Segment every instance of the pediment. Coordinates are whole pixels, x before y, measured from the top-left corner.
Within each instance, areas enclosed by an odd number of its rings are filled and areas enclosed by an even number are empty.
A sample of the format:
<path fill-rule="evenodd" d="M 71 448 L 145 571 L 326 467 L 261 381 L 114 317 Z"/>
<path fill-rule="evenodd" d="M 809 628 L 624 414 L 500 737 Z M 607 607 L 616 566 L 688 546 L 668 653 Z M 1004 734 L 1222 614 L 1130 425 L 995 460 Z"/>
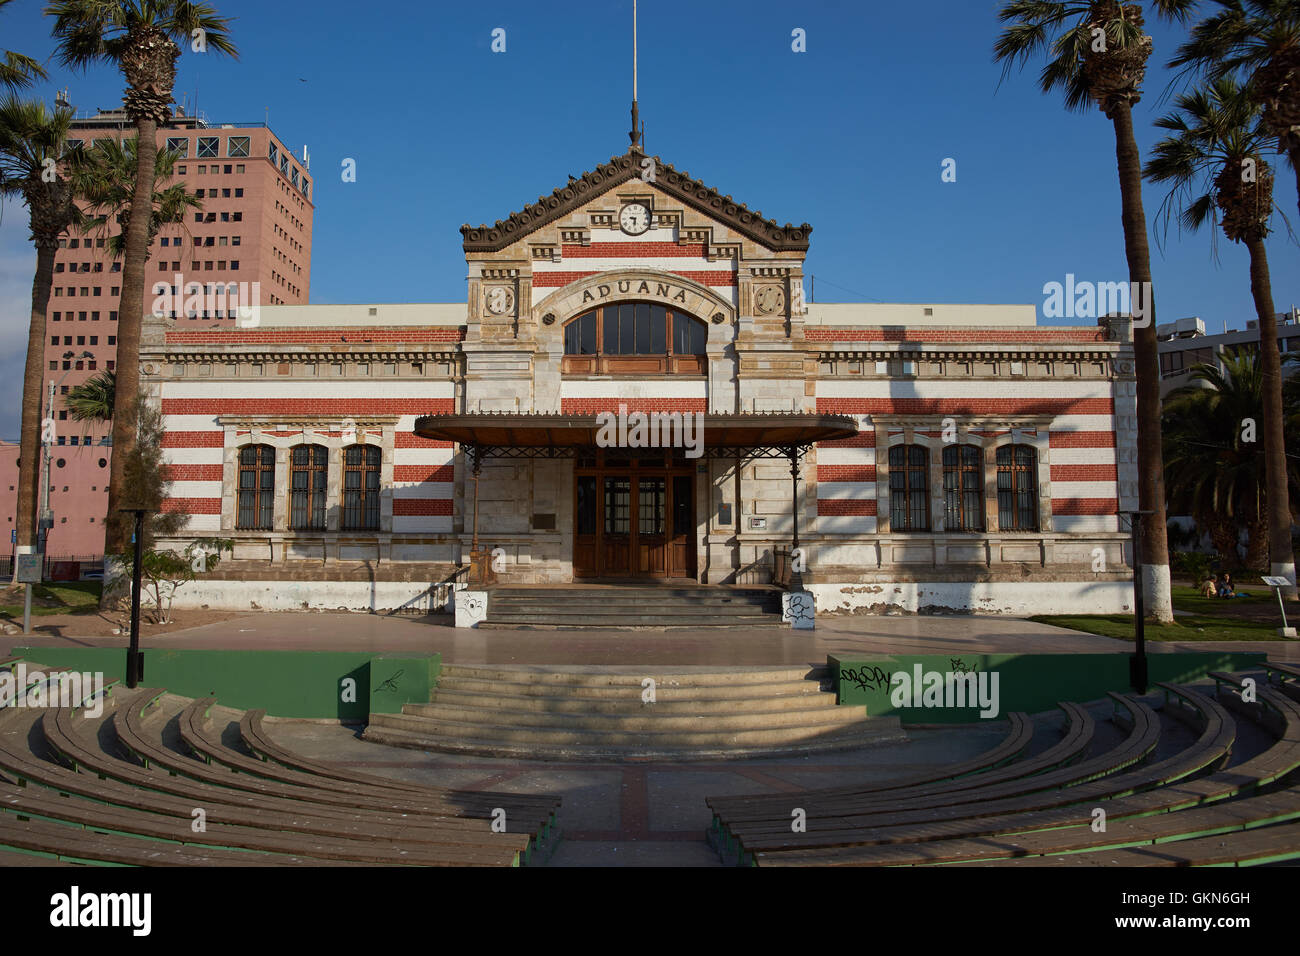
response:
<path fill-rule="evenodd" d="M 636 185 L 659 191 L 668 197 L 774 252 L 807 252 L 812 227 L 809 223 L 781 225 L 669 164 L 657 156 L 650 157 L 633 148 L 585 173 L 492 225 L 462 225 L 463 246 L 466 254 L 498 252 L 579 211 L 610 191 L 636 181 Z M 647 169 L 654 177 L 646 181 Z"/>

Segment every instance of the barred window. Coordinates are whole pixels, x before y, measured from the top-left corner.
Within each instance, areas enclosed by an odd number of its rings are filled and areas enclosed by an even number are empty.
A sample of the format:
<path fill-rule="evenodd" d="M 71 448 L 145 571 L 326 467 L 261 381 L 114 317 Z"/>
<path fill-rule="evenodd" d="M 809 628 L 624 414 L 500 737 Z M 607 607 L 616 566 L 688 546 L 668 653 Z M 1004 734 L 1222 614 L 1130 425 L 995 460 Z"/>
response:
<path fill-rule="evenodd" d="M 200 158 L 217 157 L 219 148 L 219 137 L 198 137 L 197 142 L 197 156 Z"/>
<path fill-rule="evenodd" d="M 300 445 L 292 448 L 290 466 L 290 528 L 294 530 L 325 530 L 326 524 L 327 448 L 317 445 Z"/>
<path fill-rule="evenodd" d="M 354 445 L 344 449 L 343 472 L 343 530 L 378 530 L 379 524 L 380 448 L 372 445 Z"/>
<path fill-rule="evenodd" d="M 1005 445 L 997 449 L 997 477 L 999 520 L 999 530 L 1022 531 L 1038 531 L 1038 522 L 1036 466 L 1036 450 L 1028 445 Z"/>
<path fill-rule="evenodd" d="M 228 138 L 228 151 L 227 155 L 230 157 L 248 157 L 250 148 L 250 137 L 246 136 L 232 136 Z"/>
<path fill-rule="evenodd" d="M 175 152 L 178 158 L 184 158 L 188 156 L 188 151 L 189 141 L 188 137 L 170 137 L 166 139 L 166 149 Z M 179 173 L 183 174 L 185 170 L 180 170 Z"/>
<path fill-rule="evenodd" d="M 945 498 L 945 530 L 975 532 L 984 531 L 983 480 L 983 453 L 980 447 L 970 444 L 946 445 L 943 451 L 943 475 Z"/>
<path fill-rule="evenodd" d="M 266 445 L 249 445 L 240 450 L 238 482 L 238 511 L 236 527 L 241 530 L 272 530 L 275 449 Z"/>
<path fill-rule="evenodd" d="M 928 452 L 926 448 L 916 445 L 898 445 L 890 448 L 889 457 L 891 497 L 891 531 L 928 531 L 930 527 L 929 513 Z"/>

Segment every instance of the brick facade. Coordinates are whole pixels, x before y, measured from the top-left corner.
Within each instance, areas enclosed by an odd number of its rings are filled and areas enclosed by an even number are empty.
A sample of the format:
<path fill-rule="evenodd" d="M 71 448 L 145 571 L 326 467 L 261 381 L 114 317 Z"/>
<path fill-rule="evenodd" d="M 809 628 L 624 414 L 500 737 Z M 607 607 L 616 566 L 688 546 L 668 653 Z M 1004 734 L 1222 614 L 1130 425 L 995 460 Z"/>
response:
<path fill-rule="evenodd" d="M 857 419 L 858 436 L 816 445 L 801 464 L 796 512 L 807 565 L 804 579 L 825 611 L 944 606 L 1000 611 L 1072 607 L 1089 592 L 1096 607 L 1120 609 L 1129 573 L 1119 515 L 1136 501 L 1132 353 L 1123 319 L 1092 327 L 1036 327 L 1032 307 L 820 305 L 802 299 L 807 227 L 779 227 L 685 179 L 658 185 L 622 174 L 618 156 L 601 171 L 492 227 L 466 227 L 467 301 L 457 316 L 443 306 L 411 306 L 398 325 L 371 318 L 383 306 L 305 307 L 252 328 L 179 330 L 163 320 L 148 324 L 142 354 L 145 380 L 165 417 L 174 507 L 192 514 L 188 533 L 232 537 L 244 579 L 316 581 L 300 569 L 337 566 L 340 580 L 355 581 L 356 562 L 389 569 L 381 580 L 425 583 L 424 601 L 468 553 L 476 498 L 480 541 L 505 553 L 504 581 L 532 582 L 573 580 L 575 463 L 571 459 L 487 459 L 476 484 L 459 449 L 412 435 L 417 416 L 452 413 L 592 414 L 598 412 L 833 413 Z M 693 473 L 694 563 L 700 582 L 765 581 L 773 547 L 788 546 L 793 529 L 789 464 L 779 460 L 713 461 L 705 457 Z M 566 362 L 565 325 L 595 309 L 623 303 L 657 304 L 698 323 L 704 362 L 684 371 L 574 373 Z M 269 528 L 239 528 L 240 454 L 250 444 L 265 445 L 274 501 Z M 347 458 L 355 445 L 377 448 L 378 506 L 368 527 L 347 527 Z M 305 482 L 324 482 L 323 529 L 303 529 L 308 501 Z M 227 575 L 193 591 L 208 601 L 239 602 L 238 580 Z M 639 236 L 623 232 L 618 212 L 634 202 L 650 209 L 650 226 Z M 318 479 L 294 470 L 294 449 L 305 444 L 323 447 Z"/>

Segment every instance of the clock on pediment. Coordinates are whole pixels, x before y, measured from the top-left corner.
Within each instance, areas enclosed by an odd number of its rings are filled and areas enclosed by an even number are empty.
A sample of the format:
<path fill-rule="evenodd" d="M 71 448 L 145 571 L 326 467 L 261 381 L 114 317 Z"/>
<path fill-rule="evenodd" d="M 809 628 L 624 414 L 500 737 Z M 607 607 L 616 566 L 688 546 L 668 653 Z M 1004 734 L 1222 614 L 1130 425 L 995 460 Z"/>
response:
<path fill-rule="evenodd" d="M 485 295 L 486 307 L 490 313 L 496 315 L 507 314 L 514 306 L 514 293 L 509 289 L 502 286 L 488 288 Z"/>
<path fill-rule="evenodd" d="M 650 211 L 644 203 L 634 202 L 624 206 L 620 212 L 619 219 L 620 226 L 625 233 L 631 235 L 642 235 L 650 228 Z"/>

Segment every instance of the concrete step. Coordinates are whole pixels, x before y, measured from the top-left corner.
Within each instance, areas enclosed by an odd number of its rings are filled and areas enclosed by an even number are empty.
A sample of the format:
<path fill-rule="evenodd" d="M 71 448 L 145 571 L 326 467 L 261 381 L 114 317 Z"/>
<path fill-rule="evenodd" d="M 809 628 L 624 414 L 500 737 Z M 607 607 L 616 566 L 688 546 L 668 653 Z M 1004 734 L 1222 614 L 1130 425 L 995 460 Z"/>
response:
<path fill-rule="evenodd" d="M 489 612 L 488 617 L 477 626 L 481 629 L 520 630 L 569 630 L 580 631 L 603 630 L 636 630 L 659 631 L 696 630 L 703 628 L 720 631 L 738 631 L 763 630 L 789 627 L 775 614 L 769 618 L 673 618 L 654 616 L 642 616 L 632 620 L 617 616 L 594 618 L 588 615 L 581 624 L 569 619 L 540 620 L 534 615 L 512 620 L 495 620 Z"/>
<path fill-rule="evenodd" d="M 499 699 L 564 696 L 577 699 L 614 701 L 634 699 L 639 703 L 642 690 L 640 683 L 603 685 L 593 684 L 563 684 L 556 682 L 531 683 L 527 682 L 453 677 L 441 677 L 436 692 L 450 691 L 488 695 Z M 758 697 L 771 698 L 821 694 L 817 681 L 804 682 L 809 686 L 796 688 L 790 682 L 774 682 L 770 684 L 740 683 L 712 688 L 699 686 L 672 686 L 656 679 L 656 696 L 659 702 L 716 699 L 734 701 L 746 701 Z M 653 676 L 653 672 L 647 672 L 646 676 Z"/>
<path fill-rule="evenodd" d="M 499 679 L 528 683 L 585 684 L 593 686 L 639 686 L 645 676 L 653 677 L 660 684 L 687 687 L 713 687 L 721 684 L 793 682 L 809 680 L 830 679 L 830 668 L 824 664 L 742 665 L 696 665 L 678 666 L 658 664 L 616 667 L 601 665 L 547 665 L 459 664 L 444 665 L 440 673 L 445 677 L 466 677 L 480 679 Z"/>
<path fill-rule="evenodd" d="M 653 706 L 656 712 L 668 715 L 693 714 L 734 713 L 737 707 L 736 697 L 682 697 L 656 692 L 656 704 L 648 705 L 642 702 L 639 689 L 630 689 L 613 698 L 571 697 L 507 695 L 449 690 L 440 687 L 433 695 L 433 705 L 419 704 L 405 705 L 420 713 L 419 708 L 441 704 L 458 707 L 479 708 L 500 708 L 515 712 L 538 712 L 556 714 L 614 714 L 637 715 L 646 707 Z M 837 707 L 833 694 L 801 693 L 784 696 L 748 698 L 744 706 L 747 713 L 774 713 Z"/>
<path fill-rule="evenodd" d="M 780 613 L 780 604 L 770 605 L 747 603 L 667 602 L 659 604 L 648 602 L 602 603 L 560 602 L 514 599 L 508 601 L 489 598 L 489 614 L 543 614 L 562 613 L 577 616 L 597 615 L 606 616 L 630 614 L 652 614 L 658 616 L 743 616 L 760 617 L 766 614 Z"/>
<path fill-rule="evenodd" d="M 706 713 L 674 712 L 665 711 L 656 704 L 642 704 L 640 712 L 614 713 L 583 713 L 458 706 L 443 701 L 429 704 L 408 704 L 403 706 L 402 714 L 436 722 L 454 722 L 484 726 L 535 729 L 592 731 L 613 734 L 741 731 L 836 725 L 856 722 L 864 716 L 861 710 L 849 707 L 814 707 L 757 712 L 715 711 Z"/>
<path fill-rule="evenodd" d="M 390 727 L 431 737 L 489 739 L 512 744 L 530 744 L 635 747 L 666 750 L 696 748 L 758 747 L 768 745 L 791 745 L 868 723 L 864 709 L 853 708 L 858 712 L 847 721 L 842 718 L 804 721 L 792 726 L 768 726 L 762 729 L 637 731 L 597 730 L 485 725 L 477 720 L 459 721 L 440 718 L 436 720 L 407 714 L 371 714 L 370 727 Z"/>
<path fill-rule="evenodd" d="M 748 627 L 784 626 L 780 620 L 781 591 L 772 589 L 737 589 L 706 587 L 617 587 L 553 588 L 494 587 L 489 591 L 487 616 L 481 627 L 593 628 Z"/>
<path fill-rule="evenodd" d="M 561 760 L 607 762 L 677 762 L 793 756 L 855 749 L 875 744 L 902 740 L 907 738 L 896 718 L 875 718 L 858 726 L 825 735 L 815 740 L 805 740 L 793 745 L 736 746 L 675 748 L 671 747 L 659 749 L 644 744 L 636 746 L 515 744 L 489 738 L 448 738 L 391 727 L 370 726 L 363 734 L 364 739 L 388 745 L 412 749 L 480 756 L 555 761 Z"/>
<path fill-rule="evenodd" d="M 782 591 L 778 589 L 733 589 L 721 587 L 671 588 L 625 586 L 609 587 L 573 587 L 563 588 L 494 586 L 488 590 L 490 597 L 496 599 L 561 600 L 565 601 L 584 600 L 599 602 L 690 601 L 710 603 L 727 603 L 779 601 Z"/>

